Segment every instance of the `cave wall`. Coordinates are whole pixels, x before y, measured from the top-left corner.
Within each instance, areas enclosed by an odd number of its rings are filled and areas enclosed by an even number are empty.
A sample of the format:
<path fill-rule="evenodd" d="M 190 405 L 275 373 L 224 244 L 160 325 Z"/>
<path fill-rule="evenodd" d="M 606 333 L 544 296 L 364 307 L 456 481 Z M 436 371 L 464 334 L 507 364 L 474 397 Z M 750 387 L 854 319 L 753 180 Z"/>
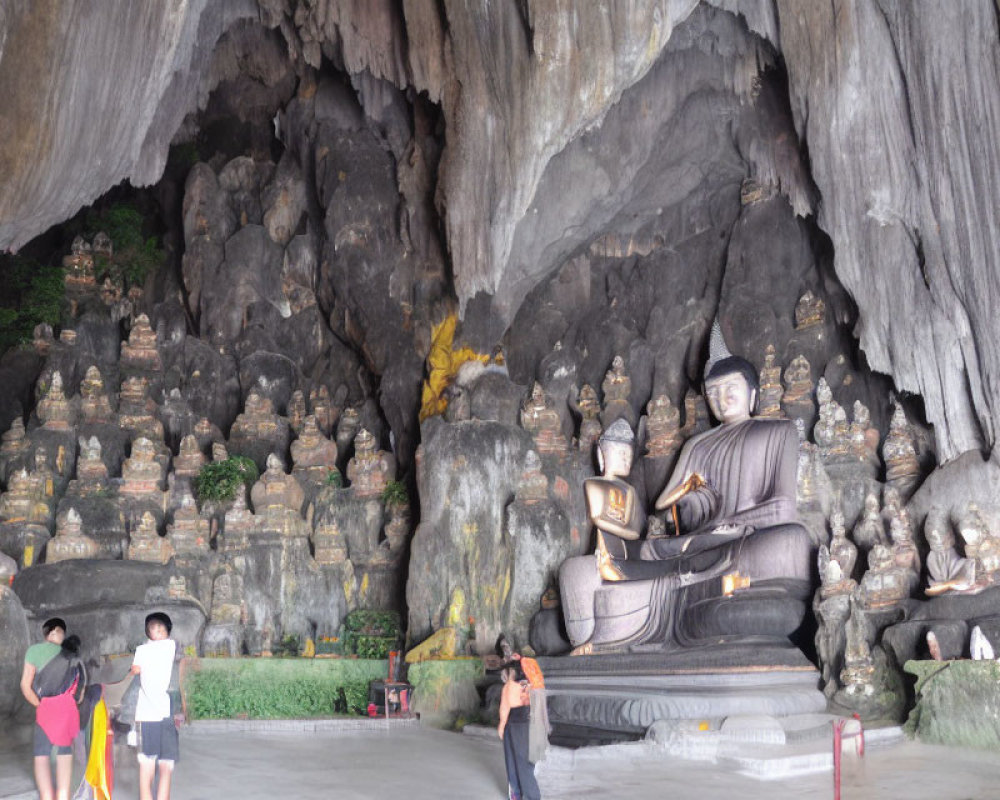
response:
<path fill-rule="evenodd" d="M 995 424 L 1000 358 L 992 344 L 998 334 L 994 308 L 998 295 L 998 208 L 989 199 L 1000 176 L 1000 159 L 995 134 L 1000 113 L 1000 56 L 996 4 L 989 2 L 953 4 L 942 2 L 903 3 L 880 0 L 806 5 L 779 0 L 780 47 L 788 66 L 790 98 L 798 134 L 808 147 L 813 176 L 823 196 L 816 219 L 834 242 L 836 273 L 860 307 L 857 335 L 872 367 L 893 376 L 899 388 L 922 394 L 943 461 L 975 448 L 990 453 L 996 441 Z"/>
<path fill-rule="evenodd" d="M 452 274 L 455 295 L 462 307 L 482 293 L 489 323 L 467 334 L 480 344 L 504 331 L 529 291 L 597 233 L 638 228 L 664 209 L 652 176 L 669 177 L 662 136 L 674 102 L 695 135 L 719 126 L 716 116 L 687 106 L 684 85 L 633 91 L 658 71 L 693 83 L 711 61 L 716 83 L 746 97 L 761 67 L 778 60 L 787 70 L 787 97 L 799 142 L 778 127 L 753 140 L 737 132 L 739 153 L 760 177 L 780 185 L 800 215 L 815 209 L 818 225 L 832 239 L 836 274 L 858 305 L 856 333 L 872 368 L 891 375 L 900 389 L 922 395 L 942 460 L 974 448 L 988 454 L 995 441 L 993 413 L 1000 368 L 992 341 L 998 246 L 995 204 L 982 201 L 997 182 L 1000 161 L 992 134 L 998 111 L 997 9 L 987 0 L 961 4 L 867 0 L 816 5 L 719 0 L 713 4 L 654 2 L 607 7 L 596 4 L 493 3 L 481 10 L 462 3 L 316 3 L 307 7 L 280 0 L 137 4 L 108 2 L 95 6 L 14 2 L 3 9 L 0 81 L 10 111 L 3 118 L 0 248 L 16 248 L 125 178 L 139 186 L 159 179 L 170 143 L 188 113 L 206 105 L 211 89 L 232 77 L 232 62 L 212 50 L 237 20 L 256 20 L 281 34 L 297 72 L 329 62 L 347 74 L 369 120 L 409 111 L 388 97 L 403 90 L 411 108 L 415 91 L 440 108 L 445 146 L 440 154 L 409 144 L 418 137 L 388 135 L 411 229 L 439 227 Z M 668 201 L 690 194 L 678 179 Z M 808 174 L 798 162 L 799 148 L 808 152 Z M 47 75 L 42 90 L 24 75 Z M 669 71 L 670 59 L 681 59 L 683 70 Z"/>

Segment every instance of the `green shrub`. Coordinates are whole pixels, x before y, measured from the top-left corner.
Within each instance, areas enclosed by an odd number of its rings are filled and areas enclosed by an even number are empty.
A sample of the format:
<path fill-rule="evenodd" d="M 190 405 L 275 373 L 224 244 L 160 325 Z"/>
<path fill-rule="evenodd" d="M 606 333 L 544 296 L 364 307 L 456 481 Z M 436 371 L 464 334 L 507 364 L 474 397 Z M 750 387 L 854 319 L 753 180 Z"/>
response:
<path fill-rule="evenodd" d="M 244 456 L 232 456 L 224 460 L 206 464 L 202 467 L 195 479 L 194 486 L 198 499 L 202 502 L 224 502 L 234 499 L 240 486 L 251 486 L 260 476 L 254 460 Z"/>
<path fill-rule="evenodd" d="M 409 503 L 408 493 L 404 483 L 396 480 L 391 480 L 386 485 L 382 493 L 381 498 L 386 505 L 404 505 Z"/>
<path fill-rule="evenodd" d="M 359 715 L 366 715 L 369 696 L 369 681 L 349 681 L 340 688 L 335 706 L 336 713 Z"/>
<path fill-rule="evenodd" d="M 343 475 L 336 469 L 330 469 L 325 480 L 325 485 L 337 488 L 343 488 Z"/>
<path fill-rule="evenodd" d="M 175 145 L 170 148 L 168 155 L 168 168 L 172 169 L 186 175 L 195 164 L 199 162 L 200 158 L 200 154 L 197 142 L 191 141 Z"/>
<path fill-rule="evenodd" d="M 345 620 L 344 625 L 347 630 L 371 635 L 398 636 L 401 629 L 399 612 L 379 610 L 356 610 L 349 613 Z"/>
<path fill-rule="evenodd" d="M 352 654 L 365 659 L 383 659 L 388 657 L 389 651 L 397 649 L 401 639 L 401 626 L 399 614 L 393 611 L 365 610 L 356 610 L 347 615 L 344 625 L 343 648 L 345 653 Z"/>
<path fill-rule="evenodd" d="M 279 645 L 275 648 L 274 655 L 278 656 L 295 657 L 299 656 L 302 650 L 298 635 L 289 634 L 284 637 Z"/>
<path fill-rule="evenodd" d="M 112 239 L 113 253 L 111 257 L 95 254 L 95 270 L 99 276 L 107 272 L 114 279 L 130 285 L 142 284 L 149 273 L 159 267 L 164 261 L 165 253 L 159 246 L 158 236 L 143 236 L 144 217 L 136 208 L 126 203 L 116 203 L 103 210 L 92 209 L 86 213 L 84 220 L 85 237 L 91 238 L 102 230 Z"/>
<path fill-rule="evenodd" d="M 185 682 L 189 713 L 193 719 L 228 719 L 243 716 L 256 719 L 305 718 L 347 714 L 356 715 L 366 713 L 370 680 L 385 677 L 387 666 L 384 661 L 338 660 L 334 659 L 201 659 L 201 668 L 189 674 Z"/>
<path fill-rule="evenodd" d="M 17 256 L 0 256 L 0 353 L 17 344 L 30 341 L 36 325 L 44 322 L 54 326 L 60 322 L 64 301 L 63 271 L 61 266 L 43 264 L 33 259 Z"/>

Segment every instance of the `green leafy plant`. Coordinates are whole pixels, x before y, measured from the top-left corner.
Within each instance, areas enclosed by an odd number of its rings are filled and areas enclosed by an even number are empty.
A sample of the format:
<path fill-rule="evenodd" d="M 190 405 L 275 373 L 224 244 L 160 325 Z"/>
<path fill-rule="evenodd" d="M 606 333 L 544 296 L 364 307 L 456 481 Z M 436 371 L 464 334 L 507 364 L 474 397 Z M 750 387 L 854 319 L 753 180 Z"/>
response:
<path fill-rule="evenodd" d="M 392 611 L 359 609 L 349 613 L 346 618 L 344 624 L 346 630 L 374 635 L 398 636 L 401 630 L 399 612 Z"/>
<path fill-rule="evenodd" d="M 275 650 L 275 656 L 296 657 L 301 653 L 302 648 L 299 637 L 296 635 L 290 634 L 283 637 L 282 641 Z"/>
<path fill-rule="evenodd" d="M 383 659 L 388 657 L 388 653 L 398 647 L 401 637 L 400 617 L 396 611 L 356 610 L 347 615 L 344 625 L 343 649 L 346 653 L 354 654 L 363 659 Z"/>
<path fill-rule="evenodd" d="M 170 148 L 168 155 L 168 167 L 181 172 L 185 175 L 200 159 L 200 155 L 197 143 L 192 141 L 179 144 Z"/>
<path fill-rule="evenodd" d="M 369 683 L 365 681 L 351 681 L 341 686 L 334 702 L 334 709 L 337 713 L 352 714 L 366 714 L 369 694 Z"/>
<path fill-rule="evenodd" d="M 383 490 L 381 497 L 383 501 L 386 505 L 406 505 L 409 501 L 408 493 L 404 483 L 396 480 L 390 480 Z"/>
<path fill-rule="evenodd" d="M 330 469 L 325 480 L 325 485 L 337 488 L 343 488 L 343 475 L 336 469 Z"/>
<path fill-rule="evenodd" d="M 188 674 L 185 685 L 189 713 L 193 719 L 228 719 L 235 718 L 270 719 L 327 717 L 337 714 L 364 714 L 367 708 L 368 688 L 371 680 L 384 677 L 386 668 L 384 661 L 324 659 L 215 659 L 202 658 L 199 669 Z"/>
<path fill-rule="evenodd" d="M 36 325 L 44 322 L 54 326 L 60 322 L 64 301 L 63 271 L 61 266 L 43 264 L 33 259 L 16 256 L 0 256 L 0 353 L 17 344 L 30 341 Z"/>
<path fill-rule="evenodd" d="M 250 486 L 259 478 L 259 472 L 253 460 L 245 456 L 232 456 L 222 461 L 208 463 L 202 467 L 194 481 L 194 488 L 199 500 L 203 502 L 225 502 L 234 499 L 241 486 Z"/>
<path fill-rule="evenodd" d="M 160 248 L 158 237 L 154 236 L 147 237 L 143 235 L 144 217 L 136 208 L 126 203 L 116 203 L 103 210 L 92 209 L 85 215 L 84 228 L 87 236 L 91 238 L 102 230 L 112 239 L 113 255 L 95 254 L 95 268 L 98 274 L 109 273 L 113 279 L 132 285 L 143 283 L 147 275 L 161 265 L 166 253 Z"/>

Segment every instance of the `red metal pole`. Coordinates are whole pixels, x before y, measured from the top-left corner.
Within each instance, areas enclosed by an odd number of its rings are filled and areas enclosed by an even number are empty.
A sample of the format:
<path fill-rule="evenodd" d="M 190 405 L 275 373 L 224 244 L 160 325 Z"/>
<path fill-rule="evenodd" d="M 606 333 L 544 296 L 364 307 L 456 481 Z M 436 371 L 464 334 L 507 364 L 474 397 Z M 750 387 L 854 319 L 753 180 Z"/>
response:
<path fill-rule="evenodd" d="M 842 739 L 842 731 L 845 720 L 837 720 L 833 725 L 833 750 L 834 772 L 834 800 L 841 800 L 841 761 Z"/>

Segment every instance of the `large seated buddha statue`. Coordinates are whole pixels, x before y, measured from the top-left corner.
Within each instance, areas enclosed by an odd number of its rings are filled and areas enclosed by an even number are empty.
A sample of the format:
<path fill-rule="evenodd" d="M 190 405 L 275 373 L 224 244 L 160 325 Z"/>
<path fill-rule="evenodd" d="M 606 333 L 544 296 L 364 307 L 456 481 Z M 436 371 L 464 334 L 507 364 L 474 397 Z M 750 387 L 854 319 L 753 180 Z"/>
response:
<path fill-rule="evenodd" d="M 758 393 L 757 372 L 749 362 L 726 353 L 710 362 L 704 383 L 708 405 L 721 424 L 686 441 L 670 480 L 655 503 L 675 535 L 640 538 L 635 521 L 644 511 L 630 507 L 636 496 L 623 489 L 625 523 L 606 522 L 607 506 L 593 501 L 591 489 L 584 485 L 591 520 L 598 530 L 596 555 L 570 558 L 560 570 L 560 583 L 567 629 L 575 654 L 673 649 L 711 643 L 746 641 L 746 637 L 766 637 L 783 644 L 802 624 L 813 588 L 814 545 L 796 513 L 797 431 L 790 420 L 753 418 Z M 627 475 L 630 468 L 611 456 L 623 437 L 609 441 L 607 432 L 599 443 L 604 465 L 614 463 L 617 475 Z"/>

